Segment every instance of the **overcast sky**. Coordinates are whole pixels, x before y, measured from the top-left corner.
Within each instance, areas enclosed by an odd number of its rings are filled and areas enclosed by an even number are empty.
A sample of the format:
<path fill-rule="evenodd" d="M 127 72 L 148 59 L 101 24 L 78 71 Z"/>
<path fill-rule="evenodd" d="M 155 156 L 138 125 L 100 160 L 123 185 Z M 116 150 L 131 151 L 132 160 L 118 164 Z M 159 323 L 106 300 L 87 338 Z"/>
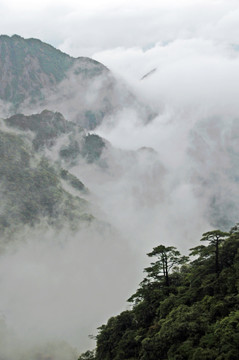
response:
<path fill-rule="evenodd" d="M 239 2 L 234 0 L 131 0 L 127 1 L 123 0 L 89 0 L 85 1 L 79 0 L 0 0 L 0 33 L 11 35 L 16 33 L 25 37 L 36 37 L 55 46 L 60 48 L 74 56 L 79 56 L 83 55 L 92 56 L 96 53 L 114 48 L 121 47 L 127 48 L 138 47 L 144 50 L 152 47 L 159 42 L 164 44 L 179 39 L 199 38 L 216 41 L 238 44 L 239 38 Z"/>
<path fill-rule="evenodd" d="M 180 41 L 199 41 L 206 46 L 201 51 L 211 48 L 212 53 L 216 47 L 237 47 L 239 43 L 239 0 L 149 0 L 145 1 L 139 0 L 99 0 L 89 0 L 85 1 L 79 0 L 0 0 L 0 33 L 9 35 L 18 34 L 26 38 L 36 37 L 76 57 L 81 56 L 90 56 L 102 62 L 115 72 L 126 77 L 138 77 L 158 65 L 158 51 L 159 47 L 170 45 L 180 42 L 177 48 L 181 48 Z M 183 48 L 192 46 L 184 43 Z M 170 53 L 169 57 L 175 55 Z"/>

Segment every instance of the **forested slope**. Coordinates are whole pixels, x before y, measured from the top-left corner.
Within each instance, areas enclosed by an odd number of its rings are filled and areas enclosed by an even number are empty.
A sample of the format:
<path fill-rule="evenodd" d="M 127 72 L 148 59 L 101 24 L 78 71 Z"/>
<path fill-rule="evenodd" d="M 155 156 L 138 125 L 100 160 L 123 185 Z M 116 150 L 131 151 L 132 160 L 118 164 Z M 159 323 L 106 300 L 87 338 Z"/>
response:
<path fill-rule="evenodd" d="M 28 139 L 21 134 L 13 133 L 5 131 L 0 131 L 0 189 L 1 197 L 0 220 L 0 233 L 15 232 L 20 227 L 26 224 L 32 226 L 44 220 L 49 224 L 59 228 L 65 223 L 74 228 L 78 227 L 82 220 L 92 220 L 93 216 L 88 213 L 89 209 L 88 203 L 82 197 L 87 191 L 83 183 L 77 178 L 66 170 L 62 168 L 56 163 L 46 158 L 43 153 L 39 154 L 34 151 L 34 147 Z M 62 182 L 66 182 L 71 187 L 78 191 L 77 196 L 65 190 Z"/>
<path fill-rule="evenodd" d="M 154 360 L 158 359 L 197 360 L 237 360 L 239 352 L 239 229 L 236 225 L 228 234 L 219 230 L 203 233 L 202 244 L 190 250 L 191 259 L 181 255 L 176 248 L 162 245 L 157 246 L 148 255 L 155 260 L 145 271 L 147 275 L 136 292 L 128 301 L 133 303 L 132 310 L 124 311 L 120 315 L 110 318 L 106 325 L 101 326 L 98 333 L 96 350 L 87 352 L 81 355 L 79 360 L 93 359 L 98 360 Z"/>

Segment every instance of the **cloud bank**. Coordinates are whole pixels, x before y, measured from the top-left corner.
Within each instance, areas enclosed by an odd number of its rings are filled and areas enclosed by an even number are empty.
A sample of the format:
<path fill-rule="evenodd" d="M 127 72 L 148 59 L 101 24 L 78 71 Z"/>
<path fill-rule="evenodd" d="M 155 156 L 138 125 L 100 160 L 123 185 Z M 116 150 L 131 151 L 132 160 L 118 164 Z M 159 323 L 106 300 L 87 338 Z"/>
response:
<path fill-rule="evenodd" d="M 91 56 L 95 53 L 104 50 L 120 47 L 130 48 L 135 46 L 146 49 L 159 42 L 167 43 L 178 39 L 203 38 L 221 42 L 238 44 L 238 1 L 234 0 L 229 1 L 205 0 L 156 1 L 152 0 L 146 2 L 133 0 L 129 2 L 122 0 L 117 0 L 113 2 L 106 0 L 98 2 L 91 0 L 86 2 L 73 0 L 49 1 L 34 1 L 24 0 L 20 6 L 17 0 L 7 1 L 3 0 L 0 5 L 1 21 L 0 32 L 11 35 L 17 33 L 25 37 L 37 37 L 58 47 L 74 56 Z M 44 18 L 44 27 L 41 25 Z"/>
<path fill-rule="evenodd" d="M 131 284 L 136 275 L 134 263 L 136 259 L 129 245 L 111 228 L 104 225 L 93 226 L 93 225 L 74 233 L 66 229 L 58 233 L 40 226 L 34 230 L 26 229 L 17 235 L 14 242 L 10 243 L 2 254 L 0 263 L 1 317 L 5 322 L 7 331 L 3 330 L 2 342 L 0 352 L 1 356 L 13 356 L 20 358 L 23 350 L 27 358 L 32 354 L 33 358 L 39 353 L 46 356 L 47 351 L 45 351 L 47 344 L 52 344 L 52 350 L 60 352 L 61 346 L 65 346 L 66 359 L 75 358 L 80 350 L 86 349 L 94 343 L 87 336 L 95 333 L 96 326 L 100 326 L 111 314 L 121 310 L 126 297 L 130 295 Z M 115 300 L 111 298 L 115 293 Z M 55 354 L 52 358 L 58 358 Z"/>

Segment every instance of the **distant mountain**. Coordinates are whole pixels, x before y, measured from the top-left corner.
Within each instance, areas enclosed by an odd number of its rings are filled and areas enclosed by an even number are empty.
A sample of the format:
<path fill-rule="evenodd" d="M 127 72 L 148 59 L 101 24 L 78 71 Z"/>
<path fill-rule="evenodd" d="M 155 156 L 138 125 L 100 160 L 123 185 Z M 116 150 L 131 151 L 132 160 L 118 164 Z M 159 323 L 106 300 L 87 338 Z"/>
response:
<path fill-rule="evenodd" d="M 0 188 L 2 192 L 2 197 L 0 213 L 0 232 L 13 232 L 15 228 L 27 224 L 33 226 L 43 220 L 48 224 L 57 228 L 64 225 L 76 228 L 82 224 L 93 220 L 94 216 L 104 219 L 98 197 L 97 178 L 93 182 L 93 187 L 90 173 L 94 177 L 99 176 L 110 182 L 116 179 L 121 180 L 128 172 L 128 166 L 136 165 L 136 178 L 139 172 L 144 185 L 147 181 L 148 187 L 142 186 L 141 182 L 133 185 L 135 198 L 145 204 L 155 195 L 148 171 L 154 171 L 154 180 L 157 173 L 163 171 L 161 165 L 156 161 L 157 155 L 152 149 L 143 148 L 138 151 L 126 151 L 114 148 L 110 143 L 96 134 L 88 132 L 77 123 L 65 119 L 61 113 L 45 110 L 40 113 L 31 115 L 17 114 L 0 121 Z M 137 168 L 142 163 L 149 161 L 150 165 L 144 172 Z M 128 188 L 130 194 L 132 185 L 130 180 Z"/>
<path fill-rule="evenodd" d="M 0 38 L 0 98 L 13 104 L 16 109 L 23 101 L 30 98 L 32 102 L 37 101 L 43 97 L 42 89 L 53 88 L 67 76 L 67 73 L 74 65 L 76 73 L 82 72 L 86 77 L 93 77 L 108 71 L 105 66 L 91 59 L 83 57 L 77 59 L 72 57 L 37 39 L 25 39 L 17 35 L 10 37 L 6 35 L 1 35 Z"/>
<path fill-rule="evenodd" d="M 44 111 L 40 114 L 26 116 L 19 114 L 5 120 L 5 125 L 1 124 L 0 137 L 0 188 L 1 198 L 0 221 L 0 233 L 6 233 L 11 232 L 23 225 L 32 226 L 44 220 L 48 225 L 59 227 L 66 225 L 73 229 L 79 227 L 82 222 L 92 221 L 93 217 L 90 213 L 88 202 L 84 199 L 87 194 L 88 190 L 83 183 L 65 168 L 72 159 L 63 160 L 62 167 L 57 158 L 46 157 L 46 150 L 51 149 L 61 136 L 69 136 L 78 129 L 81 134 L 83 156 L 79 151 L 77 155 L 87 158 L 92 155 L 92 147 L 89 154 L 83 148 L 88 136 L 76 124 L 66 121 L 60 113 L 53 113 L 49 111 Z"/>
<path fill-rule="evenodd" d="M 102 138 L 95 134 L 89 134 L 80 126 L 76 123 L 66 120 L 61 113 L 45 110 L 40 113 L 27 116 L 23 114 L 16 114 L 4 120 L 5 124 L 10 128 L 14 128 L 16 130 L 21 130 L 23 135 L 28 134 L 31 140 L 34 151 L 41 152 L 44 154 L 44 150 L 48 149 L 50 150 L 54 145 L 58 146 L 56 151 L 58 160 L 62 160 L 66 164 L 73 165 L 77 158 L 84 158 L 89 163 L 96 162 L 100 157 L 103 150 L 106 145 L 105 141 Z"/>
<path fill-rule="evenodd" d="M 104 65 L 96 61 L 86 57 L 82 57 L 74 58 L 37 39 L 25 39 L 17 35 L 10 37 L 6 35 L 0 35 L 0 98 L 2 102 L 8 104 L 8 115 L 12 115 L 19 112 L 31 114 L 35 112 L 39 112 L 47 108 L 53 111 L 60 111 L 64 116 L 81 124 L 84 128 L 93 129 L 100 123 L 106 115 L 111 115 L 115 111 L 125 107 L 135 106 L 141 117 L 147 121 L 152 116 L 150 110 L 138 101 L 126 87 L 118 82 Z"/>
<path fill-rule="evenodd" d="M 39 114 L 35 114 L 28 116 L 21 114 L 17 114 L 4 120 L 7 126 L 21 130 L 25 132 L 29 131 L 33 132 L 34 136 L 33 142 L 33 146 L 35 150 L 40 150 L 44 146 L 49 147 L 53 145 L 55 141 L 59 136 L 70 132 L 74 129 L 76 125 L 72 122 L 66 120 L 61 113 L 54 113 L 50 111 L 45 110 Z"/>

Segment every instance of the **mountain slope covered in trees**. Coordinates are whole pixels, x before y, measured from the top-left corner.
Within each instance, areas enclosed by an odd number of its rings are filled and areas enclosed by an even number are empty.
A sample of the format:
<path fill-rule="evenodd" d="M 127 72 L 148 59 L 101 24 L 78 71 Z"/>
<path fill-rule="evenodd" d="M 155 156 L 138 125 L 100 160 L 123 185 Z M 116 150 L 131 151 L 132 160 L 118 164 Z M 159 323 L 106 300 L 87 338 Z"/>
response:
<path fill-rule="evenodd" d="M 80 356 L 79 360 L 154 360 L 158 359 L 181 360 L 237 360 L 239 351 L 239 229 L 236 225 L 228 234 L 219 230 L 204 233 L 202 240 L 207 243 L 191 249 L 192 259 L 180 255 L 176 248 L 162 245 L 156 247 L 147 255 L 155 259 L 145 271 L 147 275 L 136 292 L 129 300 L 133 305 L 132 310 L 125 311 L 120 314 L 109 319 L 106 325 L 101 326 L 96 337 L 97 345 L 95 351 L 88 351 Z"/>
<path fill-rule="evenodd" d="M 10 37 L 6 35 L 0 35 L 0 73 L 1 79 L 0 98 L 11 103 L 17 109 L 19 105 L 29 98 L 33 102 L 38 101 L 43 95 L 42 90 L 48 88 L 53 88 L 60 82 L 67 77 L 67 73 L 74 65 L 76 74 L 80 72 L 86 77 L 93 77 L 108 71 L 103 65 L 89 58 L 73 58 L 48 44 L 44 43 L 37 39 L 25 39 L 17 35 Z"/>
<path fill-rule="evenodd" d="M 4 115 L 11 115 L 19 112 L 28 113 L 32 113 L 39 112 L 47 108 L 53 111 L 58 111 L 62 112 L 64 116 L 69 117 L 82 125 L 86 128 L 92 129 L 102 122 L 104 117 L 113 114 L 115 110 L 125 106 L 138 108 L 138 112 L 146 121 L 154 115 L 145 105 L 141 104 L 127 88 L 114 78 L 110 71 L 102 64 L 90 58 L 84 57 L 74 58 L 37 39 L 25 39 L 18 35 L 14 35 L 10 37 L 6 35 L 0 35 L 0 99 L 4 108 L 1 110 Z"/>
<path fill-rule="evenodd" d="M 37 154 L 29 141 L 22 135 L 17 134 L 5 131 L 0 131 L 0 176 L 1 198 L 0 223 L 0 231 L 3 232 L 17 230 L 19 226 L 27 224 L 32 226 L 44 219 L 50 224 L 60 227 L 62 223 L 67 223 L 76 228 L 82 220 L 90 219 L 93 217 L 86 215 L 89 211 L 89 207 L 86 200 L 83 199 L 86 189 L 83 183 L 67 171 L 45 157 L 44 154 Z M 63 180 L 68 181 L 71 187 L 78 190 L 78 196 L 74 196 L 68 191 L 64 189 Z"/>

